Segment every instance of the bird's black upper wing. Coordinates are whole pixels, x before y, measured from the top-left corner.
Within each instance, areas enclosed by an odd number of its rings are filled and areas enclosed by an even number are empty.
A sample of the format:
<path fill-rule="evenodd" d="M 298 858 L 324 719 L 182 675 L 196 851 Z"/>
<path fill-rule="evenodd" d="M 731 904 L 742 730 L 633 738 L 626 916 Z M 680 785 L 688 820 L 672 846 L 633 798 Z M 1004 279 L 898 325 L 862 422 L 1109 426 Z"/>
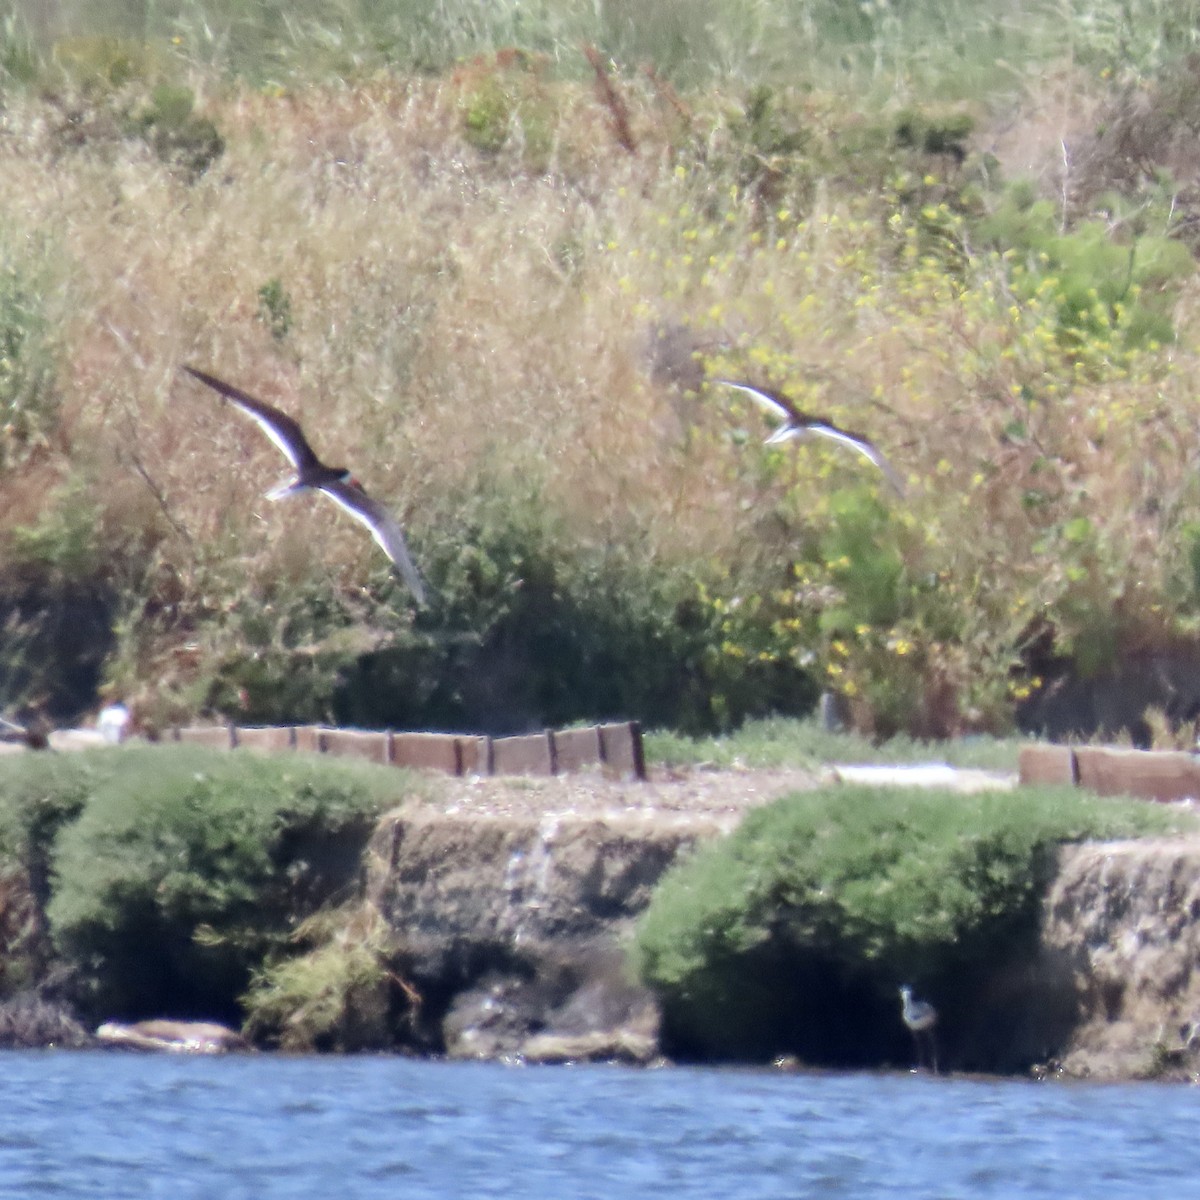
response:
<path fill-rule="evenodd" d="M 299 424 L 289 416 L 273 406 L 252 396 L 206 372 L 185 364 L 184 370 L 231 401 L 255 421 L 298 470 L 322 465 L 307 441 Z"/>

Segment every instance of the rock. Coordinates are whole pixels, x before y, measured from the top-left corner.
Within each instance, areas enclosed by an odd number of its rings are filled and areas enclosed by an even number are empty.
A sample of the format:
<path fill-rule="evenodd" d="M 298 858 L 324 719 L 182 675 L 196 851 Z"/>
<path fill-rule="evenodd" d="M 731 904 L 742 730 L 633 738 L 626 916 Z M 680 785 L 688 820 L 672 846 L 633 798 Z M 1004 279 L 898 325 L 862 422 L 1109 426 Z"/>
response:
<path fill-rule="evenodd" d="M 461 937 L 513 949 L 615 932 L 646 908 L 656 881 L 681 852 L 730 826 L 714 815 L 623 811 L 597 815 L 562 813 L 496 815 L 485 813 L 437 813 L 426 810 L 402 810 L 385 817 L 372 841 L 368 895 L 399 935 L 413 945 L 425 936 L 443 943 Z"/>
<path fill-rule="evenodd" d="M 609 1032 L 601 1031 L 575 1035 L 549 1033 L 536 1035 L 525 1042 L 520 1055 L 528 1064 L 564 1064 L 582 1062 L 609 1062 L 633 1065 L 648 1065 L 658 1058 L 658 1042 L 656 1034 L 641 1034 L 632 1030 L 619 1030 Z"/>
<path fill-rule="evenodd" d="M 715 815 L 625 811 L 586 815 L 566 813 L 445 813 L 401 810 L 385 818 L 372 844 L 368 892 L 400 943 L 401 972 L 421 994 L 425 1037 L 451 1057 L 553 1061 L 605 1059 L 649 1062 L 657 1053 L 658 1009 L 651 994 L 625 977 L 623 944 L 663 872 L 695 843 L 728 827 L 727 819 Z"/>
<path fill-rule="evenodd" d="M 852 764 L 838 765 L 828 768 L 829 778 L 834 781 L 875 786 L 904 786 L 927 789 L 947 789 L 965 793 L 988 791 L 1010 790 L 1017 785 L 1016 773 L 969 768 L 957 768 L 944 763 L 920 763 L 896 765 L 874 764 Z"/>
<path fill-rule="evenodd" d="M 619 947 L 601 939 L 589 949 L 577 946 L 573 953 L 554 962 L 548 957 L 526 960 L 524 978 L 515 960 L 508 972 L 495 971 L 477 987 L 457 994 L 442 1024 L 442 1038 L 447 1056 L 462 1059 L 497 1059 L 532 1062 L 603 1061 L 647 1063 L 658 1057 L 659 1010 L 652 993 L 627 979 Z"/>
<path fill-rule="evenodd" d="M 128 1024 L 109 1022 L 101 1025 L 96 1032 L 96 1038 L 102 1044 L 115 1047 L 143 1050 L 198 1054 L 215 1054 L 248 1049 L 248 1045 L 239 1033 L 225 1026 L 215 1023 L 157 1019 Z"/>
<path fill-rule="evenodd" d="M 93 1038 L 66 1005 L 42 997 L 33 991 L 17 995 L 0 1004 L 0 1047 L 11 1049 L 52 1048 L 83 1048 L 93 1044 Z"/>

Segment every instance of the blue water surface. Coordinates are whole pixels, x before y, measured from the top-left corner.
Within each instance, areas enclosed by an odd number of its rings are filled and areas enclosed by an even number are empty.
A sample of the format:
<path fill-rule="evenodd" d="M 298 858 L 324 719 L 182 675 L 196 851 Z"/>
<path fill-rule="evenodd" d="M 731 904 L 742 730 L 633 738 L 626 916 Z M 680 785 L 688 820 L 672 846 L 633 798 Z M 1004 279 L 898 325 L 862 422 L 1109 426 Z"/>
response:
<path fill-rule="evenodd" d="M 254 1200 L 492 1197 L 632 1199 L 664 1194 L 725 1200 L 812 1197 L 1086 1197 L 1090 1199 L 1200 1196 L 1200 1091 L 1188 1086 L 1047 1084 L 868 1074 L 787 1074 L 765 1071 L 672 1068 L 647 1071 L 609 1067 L 511 1067 L 380 1058 L 180 1057 L 51 1051 L 0 1053 L 0 1196 Z"/>

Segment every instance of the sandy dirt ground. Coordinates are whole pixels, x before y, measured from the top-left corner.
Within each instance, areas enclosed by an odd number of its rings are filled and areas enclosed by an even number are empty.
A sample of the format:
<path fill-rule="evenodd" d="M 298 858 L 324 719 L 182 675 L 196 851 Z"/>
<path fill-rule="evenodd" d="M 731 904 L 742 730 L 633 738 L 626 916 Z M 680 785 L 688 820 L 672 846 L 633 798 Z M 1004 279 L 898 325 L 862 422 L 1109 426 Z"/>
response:
<path fill-rule="evenodd" d="M 498 815 L 593 814 L 616 812 L 672 813 L 729 817 L 734 820 L 746 811 L 786 795 L 825 784 L 852 783 L 895 784 L 966 792 L 1013 787 L 1016 777 L 1004 773 L 954 769 L 939 763 L 910 766 L 840 766 L 815 769 L 699 768 L 674 769 L 651 767 L 646 781 L 614 779 L 595 771 L 552 777 L 482 777 L 431 779 L 427 804 L 446 811 L 494 813 Z"/>

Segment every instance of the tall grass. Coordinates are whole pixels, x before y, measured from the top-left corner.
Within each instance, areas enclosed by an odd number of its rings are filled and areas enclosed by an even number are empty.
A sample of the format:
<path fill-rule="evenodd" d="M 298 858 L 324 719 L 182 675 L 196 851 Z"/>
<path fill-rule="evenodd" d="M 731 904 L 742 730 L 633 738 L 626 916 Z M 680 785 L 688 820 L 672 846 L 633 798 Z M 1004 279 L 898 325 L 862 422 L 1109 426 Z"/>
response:
<path fill-rule="evenodd" d="M 96 10 L 65 10 L 67 30 L 8 25 L 10 50 L 27 34 L 40 89 L 7 86 L 0 197 L 11 246 L 39 246 L 37 256 L 6 309 L 31 373 L 10 376 L 24 425 L 13 424 L 0 562 L 57 579 L 85 560 L 119 598 L 107 680 L 158 721 L 207 710 L 336 716 L 338 690 L 365 656 L 400 648 L 397 694 L 429 696 L 428 680 L 526 674 L 538 628 L 564 628 L 576 676 L 597 679 L 669 657 L 671 668 L 605 700 L 629 713 L 637 695 L 698 695 L 696 727 L 719 727 L 779 707 L 799 712 L 824 685 L 848 698 L 856 725 L 879 734 L 1001 729 L 1043 682 L 1027 651 L 1041 639 L 1094 675 L 1130 653 L 1187 636 L 1198 602 L 1190 382 L 1197 334 L 1188 198 L 1163 171 L 1084 188 L 1084 172 L 1019 189 L 979 146 L 1010 152 L 1014 134 L 989 116 L 994 77 L 977 73 L 972 97 L 934 76 L 955 59 L 944 38 L 981 46 L 980 21 L 1010 38 L 1025 112 L 1041 94 L 1025 67 L 1046 55 L 1095 110 L 1121 101 L 1105 74 L 1128 46 L 1123 8 L 913 6 L 710 4 L 705 22 L 684 22 L 692 6 L 435 6 L 427 73 L 383 37 L 393 6 L 138 6 L 127 14 L 142 42 L 101 37 Z M 445 603 L 414 618 L 371 541 L 328 505 L 261 501 L 281 464 L 272 446 L 177 371 L 191 360 L 294 412 L 319 444 L 398 510 Z M 868 464 L 827 445 L 763 448 L 760 415 L 715 389 L 687 390 L 652 372 L 647 346 L 656 328 L 681 329 L 701 353 L 687 370 L 754 375 L 877 440 L 909 479 L 903 504 L 880 491 Z M 612 102 L 598 100 L 576 43 L 587 38 L 609 51 L 636 153 L 614 135 Z M 1139 54 L 1164 73 L 1188 37 L 1171 10 L 1130 6 L 1159 31 Z M 750 86 L 781 79 L 768 54 L 787 55 L 796 86 Z"/>
<path fill-rule="evenodd" d="M 849 4 L 839 0 L 673 0 L 648 6 L 629 0 L 547 0 L 482 4 L 478 0 L 390 1 L 180 0 L 176 2 L 62 0 L 51 9 L 33 0 L 10 0 L 7 39 L 13 64 L 25 62 L 24 45 L 44 55 L 66 38 L 105 36 L 160 44 L 196 66 L 260 83 L 289 83 L 378 70 L 436 71 L 474 55 L 515 45 L 548 55 L 565 74 L 579 74 L 578 45 L 591 42 L 619 63 L 653 63 L 660 73 L 685 87 L 731 79 L 845 87 L 859 93 L 979 96 L 996 88 L 1011 89 L 1026 71 L 1066 55 L 1080 62 L 1147 73 L 1194 47 L 1198 17 L 1194 0 L 1174 6 L 1158 0 L 1012 0 L 986 7 L 968 0 Z"/>

